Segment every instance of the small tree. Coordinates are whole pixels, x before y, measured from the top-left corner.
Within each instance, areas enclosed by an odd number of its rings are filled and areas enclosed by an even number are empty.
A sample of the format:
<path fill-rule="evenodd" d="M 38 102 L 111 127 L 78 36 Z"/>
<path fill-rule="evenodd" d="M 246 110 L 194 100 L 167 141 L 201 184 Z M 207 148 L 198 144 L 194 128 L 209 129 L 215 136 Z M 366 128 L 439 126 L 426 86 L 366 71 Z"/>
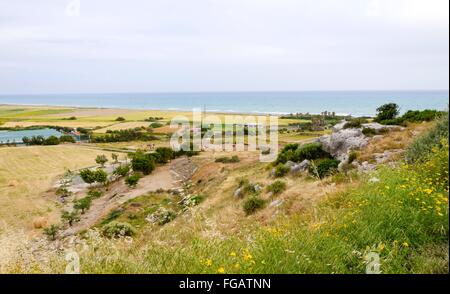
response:
<path fill-rule="evenodd" d="M 155 164 L 154 162 L 151 158 L 141 151 L 135 152 L 131 160 L 133 171 L 139 171 L 145 174 L 146 175 L 150 174 L 155 168 Z"/>
<path fill-rule="evenodd" d="M 127 165 L 121 165 L 114 170 L 113 174 L 117 176 L 123 177 L 128 175 L 130 171 L 130 165 L 126 164 Z"/>
<path fill-rule="evenodd" d="M 63 198 L 68 197 L 73 193 L 66 188 L 64 187 L 59 187 L 56 191 L 56 195 Z"/>
<path fill-rule="evenodd" d="M 87 210 L 90 208 L 92 201 L 93 200 L 89 197 L 85 197 L 75 201 L 74 204 L 74 209 L 79 210 L 81 210 L 81 214 L 84 214 L 86 210 Z"/>
<path fill-rule="evenodd" d="M 64 211 L 61 216 L 62 220 L 67 222 L 70 225 L 68 226 L 72 226 L 74 222 L 76 222 L 80 220 L 79 213 L 78 215 L 77 211 L 67 212 L 69 211 Z"/>
<path fill-rule="evenodd" d="M 79 174 L 83 181 L 88 184 L 91 184 L 95 182 L 95 173 L 92 171 L 88 169 L 83 169 L 85 170 L 81 170 Z"/>
<path fill-rule="evenodd" d="M 382 122 L 380 121 L 395 119 L 399 113 L 399 107 L 397 104 L 393 103 L 389 103 L 381 106 L 376 109 L 377 111 L 377 115 L 375 120 L 378 122 Z"/>
<path fill-rule="evenodd" d="M 116 121 L 125 121 L 125 118 L 123 117 L 118 117 L 117 116 Z"/>
<path fill-rule="evenodd" d="M 60 143 L 59 139 L 55 136 L 51 136 L 49 137 L 43 141 L 43 145 L 58 145 Z"/>
<path fill-rule="evenodd" d="M 98 169 L 94 174 L 95 182 L 101 183 L 104 184 L 107 182 L 108 178 L 108 174 L 104 170 Z"/>
<path fill-rule="evenodd" d="M 97 164 L 100 164 L 103 168 L 105 165 L 105 164 L 108 160 L 106 156 L 104 155 L 98 155 L 95 160 Z"/>
<path fill-rule="evenodd" d="M 43 229 L 44 234 L 48 236 L 50 240 L 54 241 L 55 239 L 56 241 L 56 237 L 59 230 L 60 229 L 58 225 L 52 224 L 52 225 Z"/>

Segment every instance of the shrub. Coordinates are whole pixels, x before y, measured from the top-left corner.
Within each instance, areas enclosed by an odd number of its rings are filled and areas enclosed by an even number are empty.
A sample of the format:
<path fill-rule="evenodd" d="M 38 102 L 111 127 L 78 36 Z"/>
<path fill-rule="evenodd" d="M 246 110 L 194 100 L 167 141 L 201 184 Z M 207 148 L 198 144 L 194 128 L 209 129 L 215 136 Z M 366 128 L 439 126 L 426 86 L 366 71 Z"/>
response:
<path fill-rule="evenodd" d="M 95 182 L 101 183 L 104 184 L 107 182 L 108 178 L 108 173 L 103 170 L 99 169 L 94 172 L 94 176 Z"/>
<path fill-rule="evenodd" d="M 70 226 L 72 226 L 74 222 L 76 222 L 80 220 L 79 213 L 78 215 L 77 211 L 67 212 L 69 211 L 64 211 L 61 216 L 62 220 L 66 221 L 69 225 Z"/>
<path fill-rule="evenodd" d="M 140 179 L 140 176 L 138 174 L 134 174 L 125 178 L 125 183 L 131 188 L 135 188 L 138 183 Z"/>
<path fill-rule="evenodd" d="M 375 121 L 379 122 L 387 120 L 395 119 L 399 113 L 399 107 L 397 104 L 393 103 L 389 103 L 381 106 L 376 109 L 377 110 L 377 114 L 375 120 Z"/>
<path fill-rule="evenodd" d="M 105 164 L 108 160 L 106 156 L 104 155 L 97 155 L 96 160 L 95 158 L 96 163 L 101 165 L 103 168 L 105 165 Z"/>
<path fill-rule="evenodd" d="M 158 224 L 161 225 L 162 225 L 166 224 L 170 222 L 174 219 L 176 218 L 176 213 L 171 210 L 164 210 L 159 216 Z"/>
<path fill-rule="evenodd" d="M 265 201 L 257 196 L 252 196 L 244 202 L 244 206 L 243 207 L 246 214 L 249 215 L 264 207 L 265 203 Z"/>
<path fill-rule="evenodd" d="M 43 233 L 49 237 L 49 239 L 53 241 L 57 239 L 56 238 L 58 232 L 60 228 L 56 225 L 54 224 L 50 226 L 43 229 Z"/>
<path fill-rule="evenodd" d="M 360 128 L 362 125 L 363 124 L 368 122 L 367 119 L 361 118 L 356 118 L 349 121 L 345 124 L 343 128 L 345 129 L 354 128 Z"/>
<path fill-rule="evenodd" d="M 414 140 L 410 145 L 407 150 L 405 156 L 407 161 L 410 162 L 423 161 L 433 148 L 442 146 L 442 140 L 448 141 L 449 135 L 449 114 L 447 111 L 442 117 L 437 120 L 435 124 L 428 132 Z"/>
<path fill-rule="evenodd" d="M 96 199 L 101 197 L 102 196 L 102 192 L 97 190 L 92 190 L 88 192 L 88 196 L 92 199 Z"/>
<path fill-rule="evenodd" d="M 347 163 L 351 164 L 352 163 L 357 159 L 358 155 L 359 154 L 355 151 L 351 151 L 349 155 Z"/>
<path fill-rule="evenodd" d="M 103 226 L 102 233 L 107 237 L 112 238 L 126 236 L 133 236 L 136 234 L 136 230 L 132 225 L 128 223 L 115 221 L 111 221 L 111 222 Z"/>
<path fill-rule="evenodd" d="M 118 155 L 114 153 L 113 154 L 112 152 L 111 157 L 114 163 L 118 163 Z"/>
<path fill-rule="evenodd" d="M 286 191 L 286 183 L 282 181 L 276 180 L 278 181 L 276 181 L 267 187 L 267 191 L 270 192 L 271 192 L 275 195 L 282 193 L 285 189 Z"/>
<path fill-rule="evenodd" d="M 235 155 L 231 157 L 220 157 L 215 160 L 215 162 L 224 163 L 236 163 L 240 161 L 239 157 Z"/>
<path fill-rule="evenodd" d="M 117 116 L 116 121 L 125 121 L 125 118 L 123 117 L 118 117 Z"/>
<path fill-rule="evenodd" d="M 87 210 L 90 208 L 92 201 L 91 197 L 87 197 L 89 196 L 82 198 L 75 201 L 74 204 L 73 208 L 77 210 L 81 210 L 81 214 L 84 214 L 86 210 Z"/>
<path fill-rule="evenodd" d="M 163 124 L 158 122 L 153 122 L 155 123 L 150 124 L 150 127 L 154 128 L 158 128 L 163 126 Z"/>
<path fill-rule="evenodd" d="M 313 170 L 313 172 L 317 172 L 316 173 L 319 178 L 323 178 L 329 175 L 333 172 L 336 171 L 340 162 L 339 160 L 333 159 L 329 158 L 331 159 L 324 159 L 318 162 L 316 167 L 316 171 Z M 312 168 L 314 169 L 313 165 Z"/>
<path fill-rule="evenodd" d="M 165 147 L 159 147 L 155 150 L 158 155 L 159 155 L 159 160 L 156 162 L 161 163 L 166 163 L 170 160 L 174 158 L 174 152 L 171 148 Z"/>
<path fill-rule="evenodd" d="M 363 128 L 362 131 L 363 134 L 367 136 L 373 136 L 377 134 L 377 131 L 375 129 L 371 128 Z"/>
<path fill-rule="evenodd" d="M 73 137 L 69 135 L 63 135 L 59 138 L 59 142 L 63 143 L 65 142 L 70 143 L 74 143 L 76 142 L 74 138 L 75 137 Z"/>
<path fill-rule="evenodd" d="M 144 153 L 140 151 L 137 152 L 132 155 L 131 165 L 132 164 L 133 171 L 137 172 L 141 172 L 146 175 L 150 174 L 155 168 L 155 162 L 148 156 Z"/>
<path fill-rule="evenodd" d="M 280 177 L 284 177 L 290 170 L 290 168 L 281 163 L 275 167 L 274 176 L 278 178 Z"/>
<path fill-rule="evenodd" d="M 85 170 L 81 170 L 79 174 L 80 174 L 80 176 L 85 183 L 90 184 L 94 183 L 96 178 L 95 177 L 95 172 L 89 169 L 83 169 Z"/>
<path fill-rule="evenodd" d="M 130 171 L 131 170 L 130 165 L 126 164 L 125 165 L 121 165 L 114 170 L 113 173 L 113 174 L 117 176 L 124 177 L 128 175 Z"/>
<path fill-rule="evenodd" d="M 51 136 L 47 138 L 43 141 L 43 145 L 58 145 L 60 143 L 59 139 L 55 136 Z"/>
<path fill-rule="evenodd" d="M 322 149 L 322 145 L 319 143 L 310 143 L 299 146 L 299 144 L 289 144 L 284 147 L 277 157 L 276 164 L 285 163 L 288 161 L 299 162 L 306 160 L 311 160 L 330 157 L 330 155 Z"/>

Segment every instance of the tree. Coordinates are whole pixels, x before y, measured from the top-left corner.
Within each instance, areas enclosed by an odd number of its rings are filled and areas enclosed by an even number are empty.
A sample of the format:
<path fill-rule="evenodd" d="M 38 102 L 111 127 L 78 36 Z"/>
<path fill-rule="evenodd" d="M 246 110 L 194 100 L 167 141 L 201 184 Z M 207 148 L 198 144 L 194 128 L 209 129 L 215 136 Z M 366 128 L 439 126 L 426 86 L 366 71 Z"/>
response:
<path fill-rule="evenodd" d="M 107 182 L 108 176 L 107 172 L 103 171 L 105 170 L 98 169 L 100 170 L 95 171 L 94 175 L 95 181 L 96 182 L 104 184 Z"/>
<path fill-rule="evenodd" d="M 50 226 L 43 229 L 44 234 L 48 236 L 50 240 L 54 241 L 55 239 L 56 241 L 56 237 L 59 230 L 59 226 L 58 226 L 54 224 Z"/>
<path fill-rule="evenodd" d="M 160 155 L 159 162 L 160 163 L 166 163 L 174 157 L 174 153 L 172 149 L 167 147 L 159 147 L 154 151 Z"/>
<path fill-rule="evenodd" d="M 118 163 L 118 155 L 114 153 L 113 154 L 112 152 L 111 157 L 114 163 Z"/>
<path fill-rule="evenodd" d="M 378 122 L 382 122 L 380 121 L 395 119 L 399 113 L 399 107 L 397 104 L 393 103 L 389 103 L 381 106 L 376 109 L 377 111 L 377 115 L 375 120 Z"/>
<path fill-rule="evenodd" d="M 108 160 L 106 156 L 104 155 L 98 155 L 95 160 L 97 164 L 100 164 L 103 168 L 105 165 L 105 164 Z"/>
<path fill-rule="evenodd" d="M 79 213 L 78 215 L 77 211 L 67 212 L 69 211 L 64 211 L 61 216 L 62 220 L 66 221 L 69 225 L 70 226 L 72 226 L 74 222 L 76 222 L 80 220 Z"/>
<path fill-rule="evenodd" d="M 65 187 L 60 187 L 55 191 L 56 195 L 63 198 L 68 197 L 73 193 L 70 191 Z"/>
<path fill-rule="evenodd" d="M 134 172 L 139 171 L 145 174 L 146 175 L 150 174 L 155 168 L 155 164 L 153 160 L 151 158 L 141 151 L 137 151 L 133 156 L 131 162 L 133 170 Z"/>
<path fill-rule="evenodd" d="M 81 214 L 84 214 L 86 210 L 87 210 L 90 208 L 92 201 L 93 200 L 89 197 L 86 197 L 79 199 L 74 202 L 74 209 L 79 210 L 81 210 Z"/>
<path fill-rule="evenodd" d="M 127 175 L 130 171 L 130 167 L 127 163 L 126 165 L 121 165 L 114 170 L 113 174 L 119 176 L 123 177 Z"/>
<path fill-rule="evenodd" d="M 125 121 L 125 118 L 123 117 L 118 117 L 117 116 L 116 121 Z"/>
<path fill-rule="evenodd" d="M 79 174 L 80 174 L 80 176 L 85 183 L 90 184 L 94 183 L 96 181 L 95 172 L 92 172 L 94 171 L 87 169 L 83 169 L 85 170 L 81 170 Z"/>

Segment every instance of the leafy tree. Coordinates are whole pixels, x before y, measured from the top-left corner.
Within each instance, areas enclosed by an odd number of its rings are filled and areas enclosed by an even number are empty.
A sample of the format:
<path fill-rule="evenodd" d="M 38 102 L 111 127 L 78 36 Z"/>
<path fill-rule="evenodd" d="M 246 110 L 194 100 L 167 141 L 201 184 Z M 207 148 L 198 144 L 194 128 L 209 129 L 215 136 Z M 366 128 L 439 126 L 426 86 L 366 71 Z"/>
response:
<path fill-rule="evenodd" d="M 83 169 L 85 170 L 81 170 L 79 174 L 80 174 L 80 176 L 85 183 L 90 184 L 94 183 L 96 181 L 95 172 L 89 169 Z"/>
<path fill-rule="evenodd" d="M 121 165 L 114 170 L 113 174 L 119 176 L 123 177 L 129 174 L 130 170 L 130 165 L 126 164 L 128 165 Z"/>
<path fill-rule="evenodd" d="M 95 160 L 97 164 L 100 164 L 103 168 L 105 165 L 105 164 L 108 160 L 106 156 L 104 155 L 98 155 Z"/>
<path fill-rule="evenodd" d="M 86 210 L 87 210 L 90 208 L 92 201 L 91 197 L 85 197 L 80 199 L 79 199 L 74 202 L 74 209 L 79 210 L 81 210 L 81 213 L 84 214 Z"/>
<path fill-rule="evenodd" d="M 389 103 L 381 106 L 376 109 L 377 111 L 376 121 L 379 122 L 386 120 L 391 120 L 396 118 L 399 113 L 399 107 L 397 104 L 393 103 Z"/>
<path fill-rule="evenodd" d="M 174 158 L 174 153 L 172 149 L 167 147 L 159 147 L 155 150 L 160 156 L 158 163 L 166 163 L 170 160 Z"/>
<path fill-rule="evenodd" d="M 117 116 L 116 121 L 125 121 L 125 118 L 123 117 L 118 117 Z"/>
<path fill-rule="evenodd" d="M 100 169 L 96 170 L 94 174 L 95 182 L 101 183 L 104 184 L 107 182 L 108 178 L 108 173 L 103 170 Z"/>
<path fill-rule="evenodd" d="M 54 241 L 55 239 L 56 241 L 56 237 L 59 230 L 60 229 L 58 225 L 52 224 L 52 225 L 43 229 L 44 234 L 48 236 L 50 240 Z"/>
<path fill-rule="evenodd" d="M 151 158 L 141 151 L 137 151 L 137 152 L 133 154 L 131 162 L 133 170 L 134 171 L 139 171 L 146 175 L 150 174 L 155 168 L 155 164 L 153 160 Z"/>
<path fill-rule="evenodd" d="M 77 211 L 67 212 L 69 211 L 64 211 L 61 216 L 62 220 L 66 221 L 69 225 L 70 226 L 72 226 L 74 222 L 76 222 L 80 220 L 79 213 L 78 215 Z"/>

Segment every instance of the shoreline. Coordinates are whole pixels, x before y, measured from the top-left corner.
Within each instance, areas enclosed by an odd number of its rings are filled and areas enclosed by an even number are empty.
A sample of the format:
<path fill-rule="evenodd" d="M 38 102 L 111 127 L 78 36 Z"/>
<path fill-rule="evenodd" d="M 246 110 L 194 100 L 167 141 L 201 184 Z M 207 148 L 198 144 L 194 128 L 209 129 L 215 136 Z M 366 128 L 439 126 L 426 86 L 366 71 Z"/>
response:
<path fill-rule="evenodd" d="M 228 110 L 207 110 L 203 111 L 200 107 L 191 109 L 190 110 L 186 109 L 163 108 L 159 109 L 155 108 L 152 109 L 148 108 L 127 108 L 111 106 L 93 106 L 71 105 L 60 105 L 38 104 L 33 104 L 25 103 L 27 104 L 13 103 L 0 103 L 0 107 L 5 106 L 11 107 L 12 106 L 30 107 L 47 108 L 55 108 L 59 109 L 63 108 L 69 108 L 83 110 L 87 110 L 91 109 L 98 110 L 105 110 L 112 109 L 116 110 L 133 111 L 146 111 L 175 112 L 190 113 L 196 109 L 209 114 L 236 115 L 249 115 L 268 116 L 268 115 L 281 117 L 297 113 L 295 112 L 274 112 L 254 111 L 248 112 L 244 111 Z M 339 113 L 335 113 L 336 116 L 368 117 L 373 117 L 373 114 L 361 114 Z M 322 113 L 309 112 L 310 115 L 319 115 Z M 332 111 L 328 111 L 329 113 Z"/>

